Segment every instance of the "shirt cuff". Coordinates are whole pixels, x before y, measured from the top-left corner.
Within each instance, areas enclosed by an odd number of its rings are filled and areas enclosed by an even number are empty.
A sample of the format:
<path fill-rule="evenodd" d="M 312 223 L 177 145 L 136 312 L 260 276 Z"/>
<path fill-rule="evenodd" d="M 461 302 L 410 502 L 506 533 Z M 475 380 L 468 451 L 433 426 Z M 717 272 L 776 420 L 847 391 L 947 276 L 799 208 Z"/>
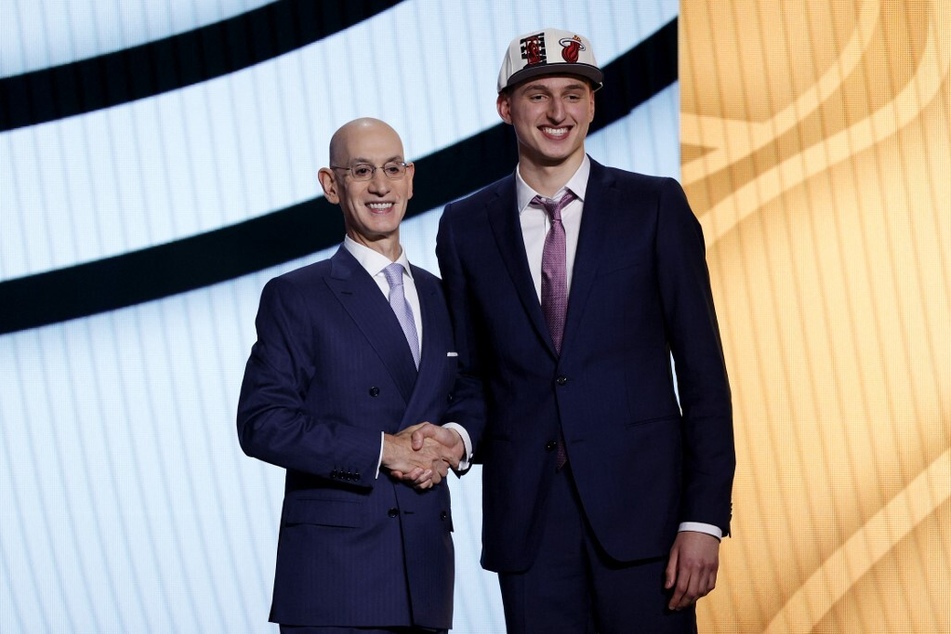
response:
<path fill-rule="evenodd" d="M 375 479 L 378 479 L 381 467 L 382 462 L 385 439 L 385 432 L 381 432 L 380 441 L 380 447 L 378 461 L 376 470 Z"/>
<path fill-rule="evenodd" d="M 722 540 L 723 534 L 721 529 L 714 525 L 697 522 L 681 522 L 678 528 L 678 532 L 683 532 L 687 531 L 694 532 L 698 532 L 708 534 L 714 537 L 718 540 Z"/>
<path fill-rule="evenodd" d="M 461 436 L 464 446 L 464 454 L 456 470 L 458 472 L 463 472 L 469 469 L 472 452 L 472 448 L 470 436 L 465 428 L 457 423 L 449 422 L 443 425 L 444 428 L 455 430 Z"/>

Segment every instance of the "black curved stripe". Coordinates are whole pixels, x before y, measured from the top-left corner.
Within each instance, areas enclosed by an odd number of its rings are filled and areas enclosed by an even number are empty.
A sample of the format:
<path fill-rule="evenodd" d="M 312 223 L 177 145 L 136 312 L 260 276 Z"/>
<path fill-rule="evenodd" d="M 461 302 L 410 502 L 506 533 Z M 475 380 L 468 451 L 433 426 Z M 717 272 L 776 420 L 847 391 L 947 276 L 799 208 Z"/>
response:
<path fill-rule="evenodd" d="M 138 46 L 63 65 L 0 79 L 0 132 L 111 107 L 184 87 L 240 70 L 281 55 L 339 32 L 398 4 L 400 0 L 281 0 L 214 24 Z"/>
<path fill-rule="evenodd" d="M 91 315 L 177 294 L 231 279 L 301 257 L 341 242 L 343 234 L 341 210 L 320 197 L 252 220 L 167 244 L 110 258 L 0 283 L 0 334 Z M 510 126 L 500 124 L 417 161 L 410 216 L 432 209 L 465 195 L 511 172 L 517 160 L 515 138 Z M 598 93 L 597 115 L 591 129 L 596 131 L 627 115 L 630 111 L 677 80 L 677 28 L 676 19 L 605 68 L 605 89 Z"/>

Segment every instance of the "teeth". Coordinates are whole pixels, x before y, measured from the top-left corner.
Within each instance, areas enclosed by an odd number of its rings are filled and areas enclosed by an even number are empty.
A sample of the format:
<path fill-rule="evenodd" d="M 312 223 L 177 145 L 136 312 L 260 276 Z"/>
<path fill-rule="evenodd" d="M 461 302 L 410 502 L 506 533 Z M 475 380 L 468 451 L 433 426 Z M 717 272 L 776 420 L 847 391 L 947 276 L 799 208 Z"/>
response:
<path fill-rule="evenodd" d="M 550 135 L 559 136 L 567 134 L 568 130 L 567 128 L 558 128 L 544 127 L 543 132 Z"/>
<path fill-rule="evenodd" d="M 380 210 L 389 209 L 392 205 L 392 203 L 368 203 L 368 205 L 371 209 Z"/>

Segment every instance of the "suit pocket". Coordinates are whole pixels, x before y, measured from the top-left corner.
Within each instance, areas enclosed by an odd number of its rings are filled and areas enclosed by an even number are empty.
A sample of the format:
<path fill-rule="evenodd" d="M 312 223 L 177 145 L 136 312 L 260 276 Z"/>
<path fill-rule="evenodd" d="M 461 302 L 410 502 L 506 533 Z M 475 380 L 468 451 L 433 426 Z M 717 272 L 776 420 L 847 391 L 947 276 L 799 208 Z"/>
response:
<path fill-rule="evenodd" d="M 297 499 L 285 504 L 282 521 L 285 526 L 304 525 L 319 525 L 337 527 L 360 527 L 363 523 L 365 504 L 360 501 L 330 500 L 313 499 Z"/>
<path fill-rule="evenodd" d="M 446 390 L 449 403 L 454 400 L 455 396 L 453 391 L 458 374 L 458 355 L 455 353 L 451 353 L 446 356 L 443 372 L 443 378 L 447 387 Z"/>
<path fill-rule="evenodd" d="M 680 415 L 669 415 L 667 416 L 655 417 L 633 420 L 627 423 L 625 427 L 629 428 L 638 427 L 660 423 L 678 424 L 680 421 Z"/>

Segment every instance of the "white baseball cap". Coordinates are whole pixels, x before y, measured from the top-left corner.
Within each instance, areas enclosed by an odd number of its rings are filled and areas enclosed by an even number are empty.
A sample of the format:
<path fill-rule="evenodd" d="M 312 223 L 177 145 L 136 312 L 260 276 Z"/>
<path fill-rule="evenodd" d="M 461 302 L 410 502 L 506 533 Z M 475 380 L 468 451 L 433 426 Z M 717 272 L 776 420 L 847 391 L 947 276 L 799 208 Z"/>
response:
<path fill-rule="evenodd" d="M 503 60 L 498 79 L 498 92 L 530 78 L 547 75 L 562 74 L 578 75 L 591 81 L 595 90 L 602 88 L 603 74 L 596 61 L 590 42 L 586 37 L 567 31 L 550 28 L 516 37 L 510 44 Z"/>

